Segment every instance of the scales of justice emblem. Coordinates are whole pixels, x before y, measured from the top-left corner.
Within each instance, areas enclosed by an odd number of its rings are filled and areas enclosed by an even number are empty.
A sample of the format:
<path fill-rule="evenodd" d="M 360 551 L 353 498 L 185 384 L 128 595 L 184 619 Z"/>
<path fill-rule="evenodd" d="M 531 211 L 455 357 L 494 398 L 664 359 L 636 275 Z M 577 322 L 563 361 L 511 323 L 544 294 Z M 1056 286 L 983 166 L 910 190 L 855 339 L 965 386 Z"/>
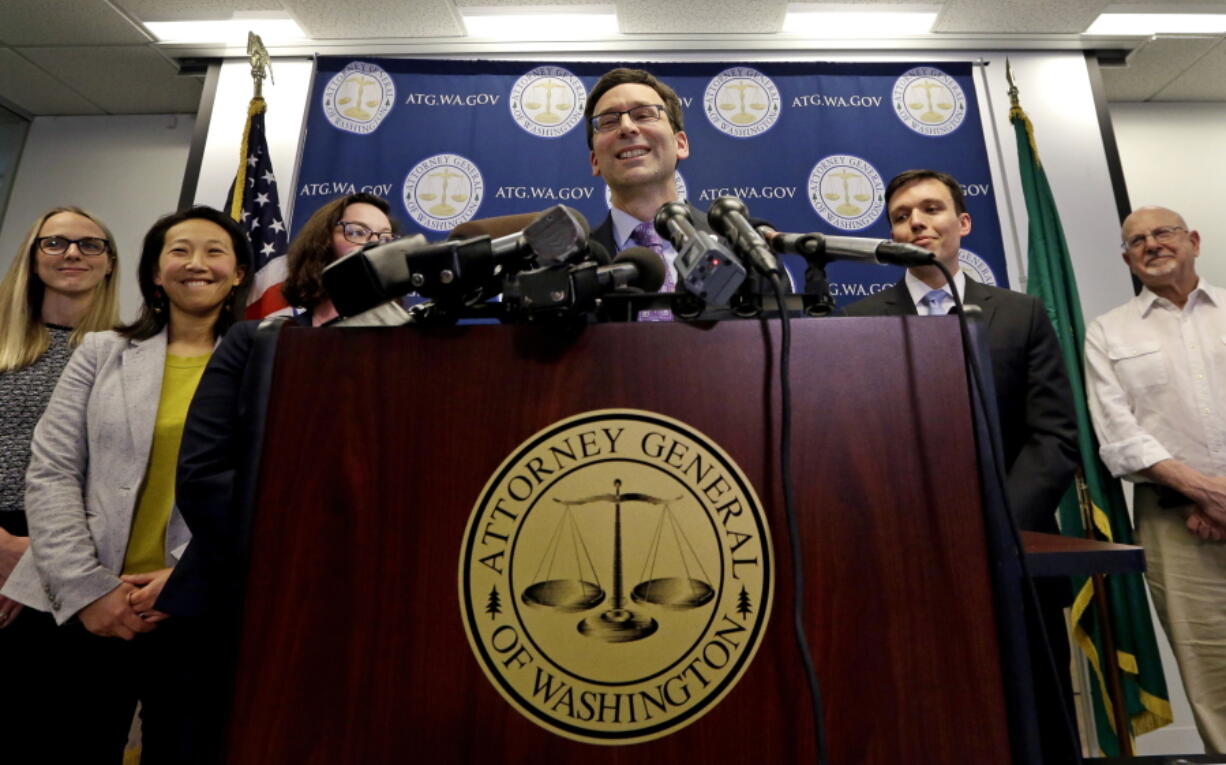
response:
<path fill-rule="evenodd" d="M 432 215 L 442 218 L 453 217 L 459 211 L 449 203 L 465 204 L 469 199 L 468 189 L 460 183 L 452 185 L 451 181 L 464 181 L 468 177 L 447 167 L 442 167 L 426 175 L 429 190 L 420 190 L 417 195 L 420 200 L 430 204 L 426 209 Z M 449 195 L 449 185 L 453 186 Z"/>
<path fill-rule="evenodd" d="M 696 608 L 712 601 L 715 592 L 693 546 L 678 523 L 671 505 L 683 498 L 666 499 L 636 492 L 621 493 L 622 480 L 614 479 L 612 493 L 572 500 L 554 499 L 565 511 L 552 538 L 550 549 L 542 557 L 538 574 L 549 564 L 544 577 L 527 587 L 520 597 L 525 604 L 565 611 L 585 611 L 595 609 L 605 601 L 606 595 L 572 509 L 611 506 L 613 546 L 612 574 L 612 596 L 607 608 L 576 623 L 579 634 L 609 642 L 626 642 L 642 639 L 656 632 L 659 626 L 656 619 L 634 610 L 627 601 L 624 585 L 624 564 L 622 522 L 623 504 L 642 503 L 662 508 L 640 580 L 631 590 L 629 598 L 636 603 L 649 603 L 674 609 Z M 549 578 L 563 538 L 564 526 L 568 526 L 577 545 L 585 555 L 575 557 L 575 578 Z M 655 576 L 666 520 L 673 531 L 674 553 L 685 572 L 684 576 Z M 583 579 L 585 571 L 590 573 L 591 580 Z"/>
<path fill-rule="evenodd" d="M 586 91 L 581 81 L 565 68 L 551 65 L 545 65 L 534 68 L 519 78 L 512 87 L 507 101 L 513 118 L 520 127 L 532 134 L 545 138 L 556 138 L 568 132 L 581 121 L 586 101 Z"/>
<path fill-rule="evenodd" d="M 533 101 L 524 100 L 524 107 L 531 112 L 534 119 L 541 124 L 550 125 L 559 123 L 565 118 L 565 114 L 558 114 L 554 109 L 566 113 L 575 105 L 565 97 L 571 95 L 569 87 L 565 84 L 554 79 L 547 79 L 543 78 L 533 83 L 532 89 L 537 93 L 544 92 L 543 102 L 539 97 Z M 555 105 L 555 91 L 564 91 L 558 99 Z"/>
<path fill-rule="evenodd" d="M 733 67 L 717 74 L 708 84 L 703 95 L 704 111 L 712 125 L 718 130 L 734 137 L 747 138 L 759 135 L 770 129 L 779 118 L 781 111 L 781 101 L 778 89 L 770 79 L 757 70 L 746 67 Z"/>
<path fill-rule="evenodd" d="M 589 411 L 557 422 L 525 440 L 492 475 L 473 507 L 461 549 L 459 572 L 461 614 L 473 654 L 496 690 L 527 719 L 559 735 L 591 743 L 626 744 L 655 739 L 694 722 L 722 700 L 746 671 L 761 642 L 773 601 L 773 555 L 766 516 L 749 480 L 719 445 L 688 425 L 656 413 L 627 409 Z"/>
<path fill-rule="evenodd" d="M 955 79 L 937 68 L 920 66 L 910 69 L 897 79 L 893 88 L 892 99 L 897 116 L 911 129 L 921 134 L 935 137 L 949 134 L 961 125 L 966 115 L 967 101 L 960 86 Z"/>
<path fill-rule="evenodd" d="M 362 135 L 372 133 L 390 112 L 395 102 L 395 86 L 390 76 L 377 65 L 355 60 L 331 78 L 324 89 L 322 106 L 326 117 L 331 124 L 345 131 Z"/>

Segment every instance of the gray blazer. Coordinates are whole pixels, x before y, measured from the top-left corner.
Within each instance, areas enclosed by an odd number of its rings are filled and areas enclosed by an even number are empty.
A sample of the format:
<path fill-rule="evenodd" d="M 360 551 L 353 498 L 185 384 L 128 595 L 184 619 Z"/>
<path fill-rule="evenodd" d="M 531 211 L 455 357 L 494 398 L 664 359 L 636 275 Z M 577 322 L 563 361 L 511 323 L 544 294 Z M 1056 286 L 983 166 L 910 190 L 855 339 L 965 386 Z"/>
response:
<path fill-rule="evenodd" d="M 88 334 L 71 357 L 34 432 L 31 463 L 27 472 L 25 500 L 31 543 L 0 593 L 32 607 L 52 613 L 59 624 L 118 586 L 136 503 L 150 456 L 155 421 L 161 393 L 167 341 L 166 331 L 144 341 L 131 340 L 111 331 Z M 191 537 L 177 509 L 173 507 L 166 534 L 167 565 L 173 565 Z"/>

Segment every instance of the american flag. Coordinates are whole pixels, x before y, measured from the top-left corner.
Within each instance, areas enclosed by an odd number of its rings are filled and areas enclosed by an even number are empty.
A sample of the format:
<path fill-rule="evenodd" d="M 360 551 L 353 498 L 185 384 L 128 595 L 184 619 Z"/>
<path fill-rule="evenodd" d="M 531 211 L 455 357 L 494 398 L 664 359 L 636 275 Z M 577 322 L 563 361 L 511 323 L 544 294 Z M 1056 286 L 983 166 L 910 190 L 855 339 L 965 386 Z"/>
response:
<path fill-rule="evenodd" d="M 245 313 L 248 319 L 262 318 L 274 314 L 292 314 L 291 310 L 281 293 L 281 286 L 286 276 L 287 229 L 281 212 L 275 176 L 273 171 L 265 134 L 265 101 L 258 97 L 251 100 L 242 144 L 241 161 L 227 198 L 227 213 L 244 226 L 253 251 L 255 276 Z"/>

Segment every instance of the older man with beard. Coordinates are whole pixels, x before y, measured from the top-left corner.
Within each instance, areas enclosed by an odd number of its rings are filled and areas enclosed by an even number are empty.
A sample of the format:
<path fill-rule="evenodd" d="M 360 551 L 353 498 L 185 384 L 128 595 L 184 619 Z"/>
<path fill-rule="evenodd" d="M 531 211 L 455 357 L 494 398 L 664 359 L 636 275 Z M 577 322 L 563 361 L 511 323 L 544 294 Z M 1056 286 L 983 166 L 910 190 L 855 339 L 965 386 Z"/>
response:
<path fill-rule="evenodd" d="M 1148 559 L 1147 577 L 1157 612 L 1174 650 L 1201 738 L 1209 752 L 1226 752 L 1226 544 L 1226 401 L 1226 291 L 1207 283 L 1195 273 L 1201 237 L 1174 211 L 1159 207 L 1144 207 L 1133 212 L 1123 223 L 1123 260 L 1145 287 L 1132 300 L 1096 319 L 1088 329 L 1085 348 L 1090 408 L 1104 461 L 1113 474 L 1136 482 L 1134 509 L 1137 533 Z"/>

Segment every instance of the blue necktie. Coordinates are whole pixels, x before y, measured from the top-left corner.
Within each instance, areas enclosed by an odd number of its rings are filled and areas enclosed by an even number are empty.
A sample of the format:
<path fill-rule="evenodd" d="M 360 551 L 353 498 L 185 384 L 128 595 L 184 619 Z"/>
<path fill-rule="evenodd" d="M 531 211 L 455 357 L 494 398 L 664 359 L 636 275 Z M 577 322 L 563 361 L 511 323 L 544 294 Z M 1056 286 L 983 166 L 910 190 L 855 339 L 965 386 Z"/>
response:
<path fill-rule="evenodd" d="M 948 310 L 945 306 L 946 300 L 950 298 L 950 294 L 941 289 L 934 289 L 925 294 L 921 299 L 921 303 L 926 307 L 927 315 L 943 315 L 947 314 Z"/>

